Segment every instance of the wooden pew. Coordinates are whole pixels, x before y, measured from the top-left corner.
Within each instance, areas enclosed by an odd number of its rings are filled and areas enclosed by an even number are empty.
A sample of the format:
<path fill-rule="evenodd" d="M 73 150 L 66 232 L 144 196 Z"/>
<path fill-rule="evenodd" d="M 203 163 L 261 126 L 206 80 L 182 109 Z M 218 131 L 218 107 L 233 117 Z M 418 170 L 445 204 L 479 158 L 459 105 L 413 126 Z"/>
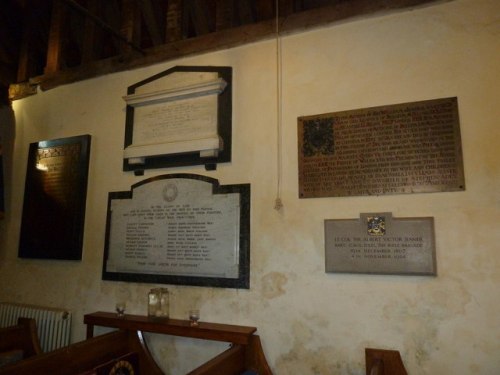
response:
<path fill-rule="evenodd" d="M 265 375 L 272 375 L 263 352 L 259 336 L 255 335 L 256 328 L 203 322 L 197 327 L 191 327 L 188 321 L 171 319 L 167 320 L 157 320 L 142 316 L 128 315 L 119 318 L 113 313 L 100 312 L 85 315 L 84 321 L 87 325 L 88 339 L 51 352 L 37 355 L 7 366 L 0 368 L 0 375 L 35 374 L 84 375 L 94 375 L 109 374 L 113 367 L 127 360 L 137 373 L 147 375 L 163 375 L 162 371 L 155 362 L 147 348 L 141 331 L 152 332 L 210 340 L 223 341 L 232 343 L 231 348 L 218 355 L 193 371 L 188 375 L 240 375 L 248 371 L 252 374 Z M 120 330 L 93 338 L 94 325 L 117 328 Z"/>
<path fill-rule="evenodd" d="M 260 375 L 272 375 L 272 372 L 266 360 L 259 336 L 255 335 L 256 327 L 243 326 L 204 322 L 200 322 L 197 326 L 191 326 L 189 321 L 176 319 L 169 319 L 165 320 L 152 318 L 144 316 L 127 314 L 123 317 L 117 317 L 116 313 L 102 312 L 96 312 L 84 316 L 84 322 L 87 326 L 87 337 L 93 337 L 94 326 L 102 326 L 140 332 L 148 332 L 216 341 L 228 342 L 232 344 L 231 348 L 223 352 L 191 372 L 188 375 L 239 375 L 247 371 Z"/>
<path fill-rule="evenodd" d="M 395 350 L 389 350 L 366 348 L 365 351 L 366 371 L 366 375 L 408 375 L 400 355 L 399 351 Z"/>
<path fill-rule="evenodd" d="M 145 344 L 143 337 L 137 332 L 120 330 L 90 339 L 50 352 L 31 357 L 10 365 L 0 368 L 0 375 L 36 374 L 81 375 L 99 374 L 101 370 L 108 374 L 113 366 L 127 364 L 135 368 L 136 373 L 151 375 L 164 375 L 151 356 Z"/>
<path fill-rule="evenodd" d="M 229 349 L 220 354 L 191 372 L 187 375 L 240 375 L 246 372 L 262 375 L 272 375 L 272 372 L 267 362 L 263 352 L 259 336 L 251 335 L 250 342 L 246 345 L 241 345 L 235 344 Z"/>
<path fill-rule="evenodd" d="M 1 366 L 42 353 L 37 333 L 36 322 L 34 319 L 23 318 L 19 318 L 17 325 L 0 329 L 0 366 Z"/>

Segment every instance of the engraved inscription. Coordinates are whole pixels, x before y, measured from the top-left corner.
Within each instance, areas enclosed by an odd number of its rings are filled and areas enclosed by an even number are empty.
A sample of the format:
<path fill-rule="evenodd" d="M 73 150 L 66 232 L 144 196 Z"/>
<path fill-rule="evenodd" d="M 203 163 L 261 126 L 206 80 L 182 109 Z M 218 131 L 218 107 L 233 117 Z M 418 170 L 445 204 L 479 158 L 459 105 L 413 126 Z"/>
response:
<path fill-rule="evenodd" d="M 164 142 L 172 142 L 209 137 L 217 134 L 217 96 L 203 96 L 170 102 L 136 107 L 134 114 L 134 130 L 133 143 L 134 145 L 159 143 Z"/>
<path fill-rule="evenodd" d="M 163 180 L 153 181 L 135 189 L 133 199 L 114 199 L 111 207 L 113 220 L 111 224 L 109 254 L 106 266 L 109 272 L 129 272 L 150 274 L 237 278 L 239 259 L 239 201 L 240 193 L 212 194 L 212 184 L 202 181 L 177 178 Z"/>
<path fill-rule="evenodd" d="M 67 144 L 69 145 L 46 148 L 38 148 L 36 158 L 36 169 L 41 172 L 40 176 L 42 183 L 44 193 L 57 203 L 64 206 L 72 206 L 75 198 L 74 196 L 75 192 L 74 186 L 78 181 L 78 163 L 80 155 L 80 144 Z"/>
<path fill-rule="evenodd" d="M 382 214 L 361 214 L 359 220 L 354 219 L 338 220 L 325 220 L 325 249 L 326 271 L 331 272 L 396 274 L 411 274 L 432 275 L 436 274 L 433 218 L 406 218 L 398 219 L 392 218 L 392 213 Z M 371 233 L 374 218 L 377 222 L 376 236 Z M 383 231 L 380 225 L 383 221 Z"/>
<path fill-rule="evenodd" d="M 457 105 L 456 98 L 435 100 L 380 107 L 299 118 L 299 192 L 301 198 L 332 196 L 371 195 L 464 190 L 464 179 Z M 333 124 L 333 131 L 324 125 L 323 133 L 332 134 L 334 154 L 315 153 L 311 156 L 306 147 L 310 143 L 307 128 L 311 122 L 316 124 Z"/>

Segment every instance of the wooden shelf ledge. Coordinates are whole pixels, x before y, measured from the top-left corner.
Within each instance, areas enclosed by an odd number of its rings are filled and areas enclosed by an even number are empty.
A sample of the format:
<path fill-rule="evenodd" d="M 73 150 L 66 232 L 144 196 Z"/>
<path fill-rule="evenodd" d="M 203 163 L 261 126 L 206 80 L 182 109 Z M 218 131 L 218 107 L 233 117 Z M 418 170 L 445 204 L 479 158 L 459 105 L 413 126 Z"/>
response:
<path fill-rule="evenodd" d="M 100 326 L 116 328 L 124 330 L 149 332 L 209 340 L 228 342 L 236 344 L 248 345 L 252 335 L 257 331 L 256 327 L 222 324 L 217 323 L 199 322 L 199 326 L 191 327 L 189 320 L 152 318 L 146 316 L 126 314 L 122 317 L 118 317 L 116 313 L 104 312 L 97 312 L 84 315 L 84 322 L 87 326 L 87 339 L 93 337 L 94 326 Z"/>

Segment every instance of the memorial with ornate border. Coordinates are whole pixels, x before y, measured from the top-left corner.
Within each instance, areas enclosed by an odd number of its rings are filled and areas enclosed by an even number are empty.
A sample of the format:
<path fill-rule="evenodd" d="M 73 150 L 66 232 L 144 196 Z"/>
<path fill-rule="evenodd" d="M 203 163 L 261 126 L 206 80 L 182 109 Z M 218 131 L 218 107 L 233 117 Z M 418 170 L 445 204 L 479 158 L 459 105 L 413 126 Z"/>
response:
<path fill-rule="evenodd" d="M 126 126 L 123 159 L 123 170 L 134 171 L 138 174 L 145 169 L 202 164 L 209 169 L 214 169 L 218 163 L 231 161 L 232 115 L 232 67 L 190 66 L 177 66 L 130 86 L 124 99 L 126 103 Z"/>
<path fill-rule="evenodd" d="M 238 288 L 249 288 L 250 228 L 250 184 L 222 185 L 215 179 L 204 176 L 191 174 L 171 174 L 150 178 L 133 185 L 130 191 L 108 193 L 108 211 L 103 268 L 103 279 L 110 280 Z"/>

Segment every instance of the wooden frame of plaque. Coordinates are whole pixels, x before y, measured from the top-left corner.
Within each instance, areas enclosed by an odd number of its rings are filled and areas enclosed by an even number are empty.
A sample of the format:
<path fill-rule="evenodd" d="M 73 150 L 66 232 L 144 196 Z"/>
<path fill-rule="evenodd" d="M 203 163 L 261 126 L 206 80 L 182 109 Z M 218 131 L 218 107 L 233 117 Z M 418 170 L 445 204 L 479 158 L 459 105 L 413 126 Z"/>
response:
<path fill-rule="evenodd" d="M 67 138 L 31 143 L 29 148 L 19 249 L 18 257 L 25 258 L 72 260 L 81 260 L 83 243 L 87 185 L 91 138 L 89 134 Z"/>
<path fill-rule="evenodd" d="M 220 185 L 217 179 L 193 174 L 170 174 L 153 177 L 132 185 L 131 191 L 110 192 L 108 198 L 108 210 L 102 278 L 106 280 L 236 288 L 249 289 L 250 239 L 250 184 Z"/>
<path fill-rule="evenodd" d="M 205 165 L 207 170 L 215 169 L 217 164 L 231 161 L 232 127 L 232 67 L 197 66 L 176 66 L 128 87 L 127 94 L 123 99 L 127 101 L 123 170 L 141 174 L 144 169 L 160 168 L 193 165 Z"/>

